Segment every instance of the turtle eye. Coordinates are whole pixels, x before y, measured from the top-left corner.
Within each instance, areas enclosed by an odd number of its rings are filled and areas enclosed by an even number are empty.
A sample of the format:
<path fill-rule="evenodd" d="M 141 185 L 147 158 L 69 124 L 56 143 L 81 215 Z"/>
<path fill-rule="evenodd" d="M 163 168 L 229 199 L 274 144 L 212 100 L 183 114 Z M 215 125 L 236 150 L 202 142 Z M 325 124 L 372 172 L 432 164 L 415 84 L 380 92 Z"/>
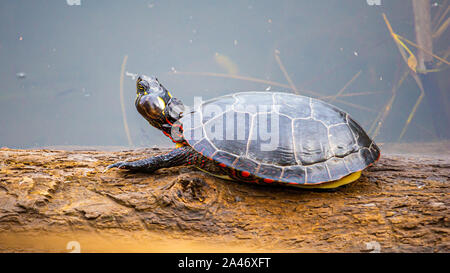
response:
<path fill-rule="evenodd" d="M 137 92 L 140 93 L 145 92 L 147 91 L 149 87 L 147 81 L 142 80 L 137 83 Z"/>

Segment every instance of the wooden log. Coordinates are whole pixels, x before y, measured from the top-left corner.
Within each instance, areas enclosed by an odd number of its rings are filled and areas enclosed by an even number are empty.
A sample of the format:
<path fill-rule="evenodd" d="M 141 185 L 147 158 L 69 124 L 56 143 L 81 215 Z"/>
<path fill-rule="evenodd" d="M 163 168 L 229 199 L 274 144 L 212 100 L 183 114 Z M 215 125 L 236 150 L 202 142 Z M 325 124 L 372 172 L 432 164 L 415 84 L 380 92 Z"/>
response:
<path fill-rule="evenodd" d="M 449 216 L 450 201 L 449 197 L 450 161 L 448 154 L 383 154 L 379 162 L 364 172 L 361 180 L 334 191 L 314 191 L 285 187 L 271 187 L 221 180 L 199 171 L 193 167 L 181 167 L 158 170 L 155 174 L 132 173 L 121 169 L 102 173 L 107 164 L 120 160 L 142 158 L 165 151 L 151 149 L 116 152 L 94 151 L 20 150 L 2 148 L 0 152 L 0 251 L 38 252 L 67 252 L 66 244 L 75 240 L 80 243 L 82 252 L 97 251 L 151 251 L 155 252 L 218 251 L 257 251 L 300 252 L 304 251 L 335 252 L 347 251 L 356 252 L 380 251 L 385 252 L 449 252 L 450 248 L 448 239 L 450 228 Z M 450 143 L 441 143 L 436 146 L 438 151 L 450 151 Z M 411 148 L 423 148 L 424 144 L 399 147 L 411 152 Z"/>

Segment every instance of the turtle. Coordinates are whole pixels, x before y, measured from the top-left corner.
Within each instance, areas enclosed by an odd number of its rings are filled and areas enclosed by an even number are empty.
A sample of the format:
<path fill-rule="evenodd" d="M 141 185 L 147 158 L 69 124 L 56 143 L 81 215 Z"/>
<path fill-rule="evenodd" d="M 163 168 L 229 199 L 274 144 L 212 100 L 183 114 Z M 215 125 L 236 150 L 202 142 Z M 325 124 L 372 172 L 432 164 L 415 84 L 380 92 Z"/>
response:
<path fill-rule="evenodd" d="M 125 169 L 152 173 L 159 169 L 185 165 L 193 165 L 214 176 L 225 179 L 259 184 L 284 185 L 306 188 L 336 188 L 355 181 L 360 178 L 362 170 L 378 161 L 381 153 L 379 148 L 358 123 L 345 112 L 334 106 L 318 99 L 286 92 L 257 91 L 237 92 L 204 101 L 197 99 L 193 107 L 189 108 L 171 94 L 159 81 L 155 76 L 140 75 L 136 81 L 136 96 L 135 105 L 139 113 L 154 127 L 160 130 L 176 144 L 176 148 L 167 153 L 131 162 L 122 161 L 107 166 L 106 170 L 113 168 Z"/>

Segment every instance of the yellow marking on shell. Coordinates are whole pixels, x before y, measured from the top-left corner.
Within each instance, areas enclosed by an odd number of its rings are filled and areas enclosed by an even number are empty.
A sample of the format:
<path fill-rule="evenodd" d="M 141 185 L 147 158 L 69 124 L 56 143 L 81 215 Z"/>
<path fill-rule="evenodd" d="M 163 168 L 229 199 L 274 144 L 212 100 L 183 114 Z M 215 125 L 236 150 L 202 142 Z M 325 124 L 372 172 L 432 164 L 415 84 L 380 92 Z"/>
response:
<path fill-rule="evenodd" d="M 170 98 L 172 98 L 172 96 L 170 92 L 168 90 L 167 92 Z"/>
<path fill-rule="evenodd" d="M 319 184 L 304 185 L 300 184 L 295 185 L 293 184 L 288 184 L 295 187 L 296 187 L 308 189 L 331 189 L 339 187 L 353 182 L 360 178 L 361 174 L 362 171 L 358 171 L 353 173 L 352 173 L 338 180 L 336 180 Z M 212 173 L 203 169 L 199 167 L 195 167 L 198 169 L 213 176 L 223 179 L 230 180 L 234 180 L 232 181 L 236 180 L 227 175 L 220 175 Z"/>
<path fill-rule="evenodd" d="M 146 92 L 144 92 L 144 95 L 148 95 L 148 93 Z"/>
<path fill-rule="evenodd" d="M 352 173 L 338 180 L 333 181 L 319 184 L 305 185 L 292 185 L 294 186 L 302 188 L 319 189 L 330 189 L 339 187 L 343 185 L 348 184 L 355 181 L 360 178 L 361 174 L 361 170 L 356 172 Z"/>

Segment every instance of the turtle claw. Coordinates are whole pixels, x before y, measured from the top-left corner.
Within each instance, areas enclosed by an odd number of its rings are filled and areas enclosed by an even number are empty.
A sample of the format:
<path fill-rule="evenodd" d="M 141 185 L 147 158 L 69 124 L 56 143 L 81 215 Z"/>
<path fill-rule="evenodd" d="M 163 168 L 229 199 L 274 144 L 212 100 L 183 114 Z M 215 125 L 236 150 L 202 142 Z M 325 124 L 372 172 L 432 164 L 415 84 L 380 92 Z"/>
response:
<path fill-rule="evenodd" d="M 113 164 L 112 164 L 106 167 L 106 169 L 101 173 L 106 173 L 108 171 L 113 168 L 126 169 L 128 166 L 128 162 L 118 162 Z"/>

